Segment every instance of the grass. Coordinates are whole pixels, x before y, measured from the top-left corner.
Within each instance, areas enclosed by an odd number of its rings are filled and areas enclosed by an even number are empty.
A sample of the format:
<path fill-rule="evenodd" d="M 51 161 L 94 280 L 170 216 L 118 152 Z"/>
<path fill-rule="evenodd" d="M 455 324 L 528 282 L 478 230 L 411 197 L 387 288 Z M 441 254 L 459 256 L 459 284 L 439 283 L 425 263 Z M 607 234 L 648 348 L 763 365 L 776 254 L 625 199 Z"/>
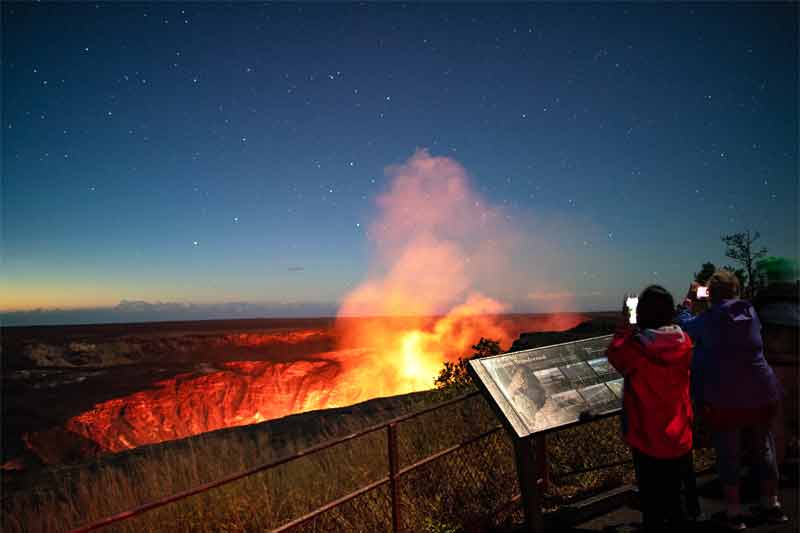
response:
<path fill-rule="evenodd" d="M 267 432 L 229 431 L 222 436 L 210 434 L 188 439 L 180 446 L 153 446 L 126 455 L 125 461 L 111 455 L 88 467 L 53 469 L 35 489 L 8 495 L 3 502 L 2 530 L 6 532 L 62 531 L 255 466 L 275 458 L 274 443 Z M 125 532 L 172 531 L 246 531 L 272 529 L 388 475 L 386 430 L 379 430 L 200 495 L 177 502 L 108 528 Z M 493 515 L 518 492 L 511 437 L 502 430 L 406 473 L 398 481 L 401 521 L 406 530 L 438 532 L 460 531 L 468 527 L 504 528 L 520 518 L 519 510 Z M 632 468 L 628 465 L 574 475 L 569 473 L 629 458 L 629 452 L 619 436 L 619 420 L 615 416 L 550 434 L 546 439 L 552 481 L 545 496 L 545 509 L 552 510 L 573 500 L 633 481 Z M 493 428 L 499 423 L 481 395 L 398 423 L 397 432 L 401 468 Z M 390 488 L 385 484 L 306 523 L 300 531 L 378 531 L 391 530 Z M 709 462 L 709 454 L 696 454 L 700 467 Z"/>

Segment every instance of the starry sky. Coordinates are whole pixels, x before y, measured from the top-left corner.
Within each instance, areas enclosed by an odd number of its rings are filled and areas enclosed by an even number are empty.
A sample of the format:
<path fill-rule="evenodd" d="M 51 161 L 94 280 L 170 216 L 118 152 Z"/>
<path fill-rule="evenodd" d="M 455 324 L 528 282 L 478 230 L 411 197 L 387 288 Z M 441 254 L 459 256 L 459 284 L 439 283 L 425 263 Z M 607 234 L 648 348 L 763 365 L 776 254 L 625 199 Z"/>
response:
<path fill-rule="evenodd" d="M 146 311 L 191 304 L 195 317 L 335 313 L 340 301 L 365 278 L 375 252 L 368 228 L 380 215 L 379 197 L 391 187 L 390 165 L 402 165 L 420 149 L 463 166 L 473 193 L 501 211 L 524 238 L 515 251 L 551 294 L 570 294 L 576 310 L 617 308 L 622 294 L 654 281 L 681 292 L 704 261 L 727 264 L 720 235 L 752 228 L 773 255 L 798 256 L 798 16 L 796 4 L 579 4 L 350 4 L 342 5 L 227 3 L 26 4 L 2 3 L 2 264 L 0 310 L 100 308 L 92 320 L 113 320 L 113 310 L 138 306 Z M 513 299 L 513 294 L 529 294 L 522 278 L 496 290 L 518 312 L 542 310 L 536 297 Z"/>

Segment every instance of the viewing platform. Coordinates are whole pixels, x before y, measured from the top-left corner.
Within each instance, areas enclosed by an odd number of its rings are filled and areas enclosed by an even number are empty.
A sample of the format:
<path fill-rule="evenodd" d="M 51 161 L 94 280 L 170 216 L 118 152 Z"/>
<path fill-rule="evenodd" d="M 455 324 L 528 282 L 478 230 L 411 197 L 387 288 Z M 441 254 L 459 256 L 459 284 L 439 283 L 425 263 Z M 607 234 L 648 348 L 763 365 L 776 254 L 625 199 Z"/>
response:
<path fill-rule="evenodd" d="M 566 507 L 545 517 L 545 531 L 572 532 L 591 532 L 626 533 L 639 531 L 641 526 L 641 515 L 638 509 L 638 499 L 635 487 L 628 485 Z M 789 523 L 773 524 L 751 520 L 745 522 L 747 527 L 744 531 L 763 533 L 786 533 L 798 531 L 800 524 L 798 516 L 798 505 L 800 497 L 798 493 L 798 477 L 800 465 L 795 461 L 786 468 L 785 474 L 789 474 L 782 479 L 780 485 L 780 500 L 785 513 L 789 518 Z M 680 533 L 720 533 L 729 530 L 717 523 L 712 518 L 715 513 L 724 512 L 725 506 L 719 481 L 713 472 L 698 476 L 698 488 L 701 508 L 705 519 L 698 522 L 687 522 L 681 525 Z M 757 491 L 753 483 L 744 483 L 743 488 L 743 509 L 747 510 L 758 501 Z M 525 525 L 513 530 L 517 533 L 526 532 Z"/>

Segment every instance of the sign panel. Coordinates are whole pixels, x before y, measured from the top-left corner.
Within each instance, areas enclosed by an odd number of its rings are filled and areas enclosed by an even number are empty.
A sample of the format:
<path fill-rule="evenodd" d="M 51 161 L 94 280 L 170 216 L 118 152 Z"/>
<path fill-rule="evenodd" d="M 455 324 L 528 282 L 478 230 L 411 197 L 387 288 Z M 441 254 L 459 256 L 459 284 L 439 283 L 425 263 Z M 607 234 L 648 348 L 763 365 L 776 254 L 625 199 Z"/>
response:
<path fill-rule="evenodd" d="M 469 361 L 473 376 L 520 438 L 576 422 L 585 414 L 595 416 L 612 413 L 621 409 L 623 378 L 608 362 L 605 354 L 612 337 L 608 335 L 573 342 L 498 355 Z"/>

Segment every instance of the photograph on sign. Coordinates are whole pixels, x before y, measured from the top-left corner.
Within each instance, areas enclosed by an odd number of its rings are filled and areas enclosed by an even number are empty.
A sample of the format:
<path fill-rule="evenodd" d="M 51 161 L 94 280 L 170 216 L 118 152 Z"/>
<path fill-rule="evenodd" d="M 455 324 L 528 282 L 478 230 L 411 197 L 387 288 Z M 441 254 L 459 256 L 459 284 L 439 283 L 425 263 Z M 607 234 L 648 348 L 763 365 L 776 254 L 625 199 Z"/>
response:
<path fill-rule="evenodd" d="M 607 382 L 607 384 L 612 391 L 617 397 L 621 399 L 623 395 L 624 380 L 625 379 L 621 378 Z"/>
<path fill-rule="evenodd" d="M 589 407 L 583 397 L 574 389 L 551 396 L 554 402 L 562 412 L 564 420 L 574 420 L 578 418 L 581 412 L 585 410 Z"/>
<path fill-rule="evenodd" d="M 598 413 L 604 413 L 615 408 L 618 403 L 618 399 L 605 383 L 601 383 L 594 385 L 578 389 L 578 393 L 585 399 L 591 409 Z"/>
<path fill-rule="evenodd" d="M 581 384 L 587 384 L 595 379 L 597 376 L 596 372 L 585 362 L 577 362 L 579 363 L 574 363 L 561 367 L 562 372 L 566 375 L 570 382 L 576 385 Z"/>
<path fill-rule="evenodd" d="M 536 371 L 535 373 L 534 373 L 546 392 L 551 395 L 570 389 L 571 385 L 569 381 L 563 373 L 558 367 Z"/>
<path fill-rule="evenodd" d="M 607 381 L 619 380 L 620 376 L 603 355 L 610 341 L 610 336 L 596 338 L 471 360 L 470 365 L 474 375 L 497 409 L 520 437 L 578 421 L 584 411 L 596 415 L 612 412 L 619 408 L 622 386 L 606 385 Z"/>
<path fill-rule="evenodd" d="M 589 360 L 588 363 L 597 374 L 602 377 L 606 377 L 612 375 L 612 374 L 619 378 L 618 372 L 613 368 L 605 357 L 602 357 Z"/>

